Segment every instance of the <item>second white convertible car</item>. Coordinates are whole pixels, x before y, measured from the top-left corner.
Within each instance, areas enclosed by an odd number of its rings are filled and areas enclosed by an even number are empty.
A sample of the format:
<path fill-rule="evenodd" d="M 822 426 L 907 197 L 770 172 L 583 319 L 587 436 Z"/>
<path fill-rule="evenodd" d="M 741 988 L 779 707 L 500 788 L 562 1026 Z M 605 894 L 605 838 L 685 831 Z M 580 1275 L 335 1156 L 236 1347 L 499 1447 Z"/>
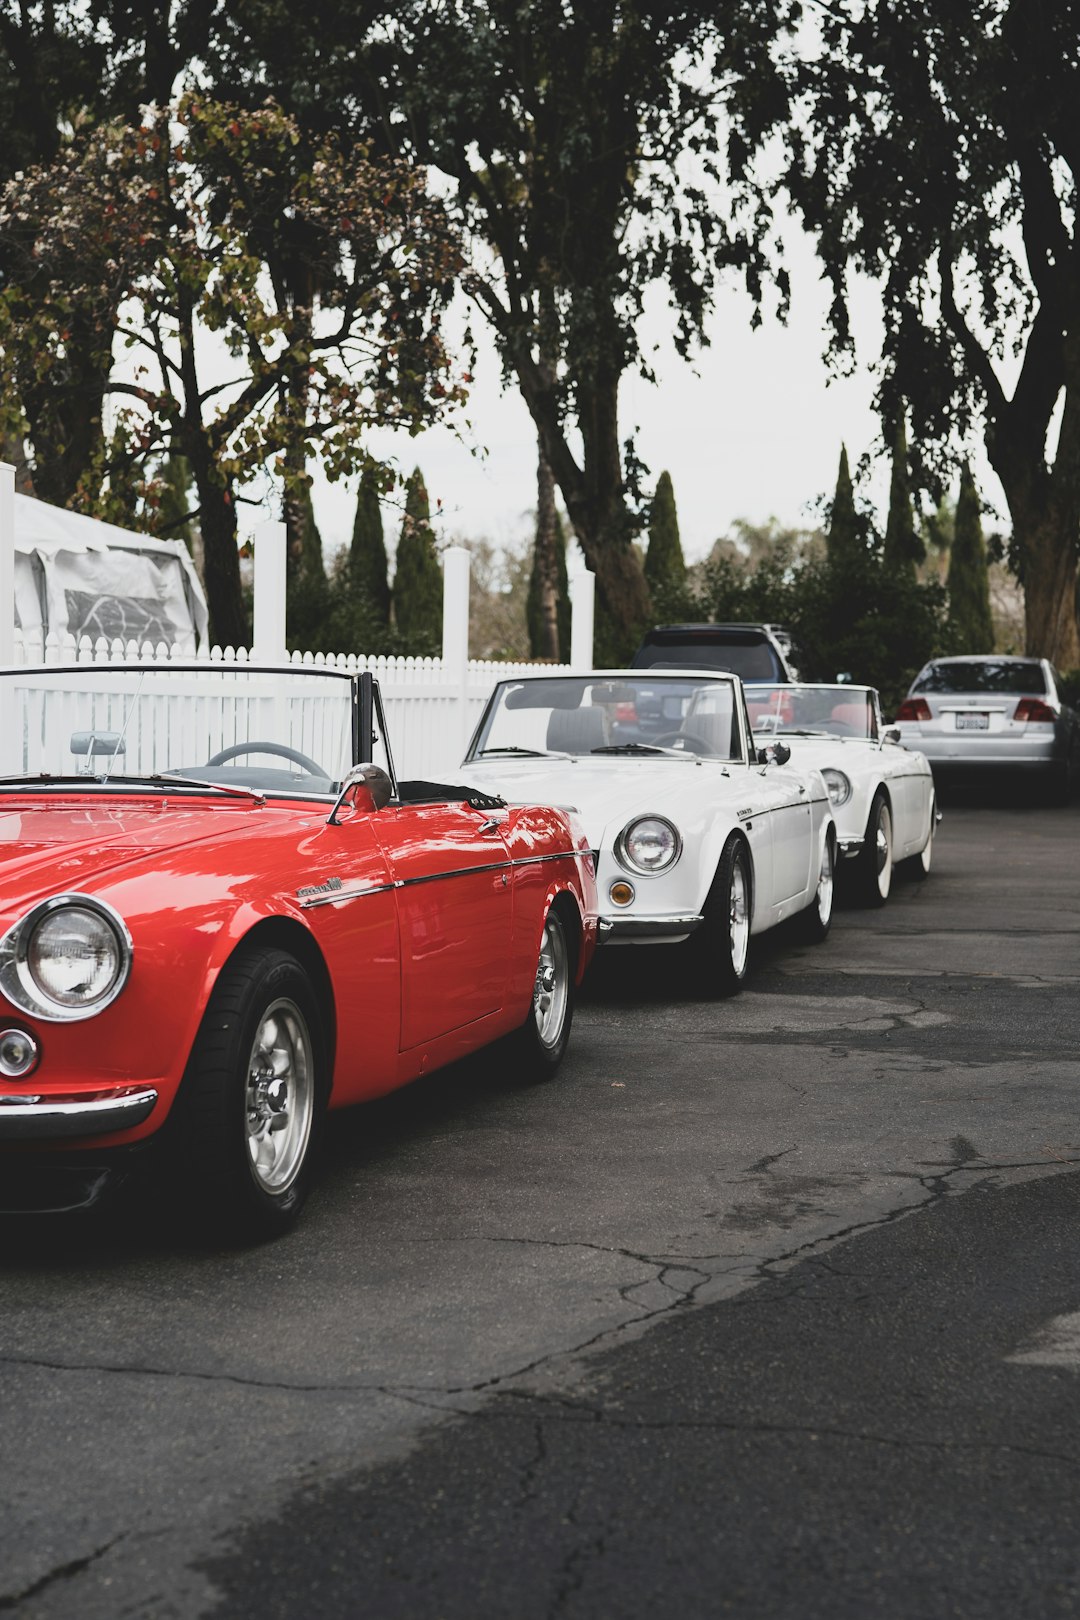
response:
<path fill-rule="evenodd" d="M 911 876 L 922 877 L 930 872 L 937 812 L 931 766 L 922 751 L 901 745 L 899 729 L 883 727 L 877 691 L 857 685 L 753 684 L 746 688 L 748 708 L 758 742 L 782 737 L 791 749 L 794 763 L 817 767 L 825 778 L 837 827 L 839 854 L 852 863 L 852 873 L 864 903 L 881 906 L 889 896 L 895 864 L 903 862 Z"/>
<path fill-rule="evenodd" d="M 496 686 L 468 751 L 461 775 L 467 781 L 512 801 L 539 800 L 577 807 L 595 856 L 602 932 L 614 943 L 648 945 L 689 941 L 702 985 L 716 995 L 737 991 L 747 971 L 750 938 L 797 914 L 806 938 L 824 939 L 832 918 L 836 833 L 825 782 L 816 768 L 789 765 L 789 747 L 778 741 L 759 748 L 752 734 L 742 686 L 736 676 L 679 671 L 600 672 L 510 679 Z"/>

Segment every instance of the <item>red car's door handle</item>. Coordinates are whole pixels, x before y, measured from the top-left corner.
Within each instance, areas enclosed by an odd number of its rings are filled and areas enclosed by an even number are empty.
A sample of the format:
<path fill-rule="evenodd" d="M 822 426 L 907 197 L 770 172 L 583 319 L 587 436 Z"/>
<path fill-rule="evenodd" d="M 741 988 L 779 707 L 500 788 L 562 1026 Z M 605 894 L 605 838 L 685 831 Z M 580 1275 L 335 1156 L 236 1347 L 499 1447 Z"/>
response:
<path fill-rule="evenodd" d="M 491 836 L 499 831 L 499 822 L 493 818 L 488 818 L 479 826 L 478 831 L 479 835 L 484 836 Z"/>

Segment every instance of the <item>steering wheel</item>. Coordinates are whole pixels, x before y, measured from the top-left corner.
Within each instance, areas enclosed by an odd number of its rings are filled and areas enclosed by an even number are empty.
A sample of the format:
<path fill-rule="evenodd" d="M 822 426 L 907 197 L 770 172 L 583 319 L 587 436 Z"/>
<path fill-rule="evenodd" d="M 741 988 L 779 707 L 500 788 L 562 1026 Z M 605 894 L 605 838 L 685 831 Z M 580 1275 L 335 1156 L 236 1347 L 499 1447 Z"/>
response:
<path fill-rule="evenodd" d="M 680 731 L 671 731 L 653 738 L 652 742 L 657 746 L 668 746 L 683 751 L 690 751 L 698 755 L 712 755 L 715 751 L 711 744 L 697 733 Z"/>
<path fill-rule="evenodd" d="M 240 743 L 224 748 L 209 759 L 206 763 L 211 767 L 221 765 L 240 756 L 256 753 L 266 754 L 286 759 L 300 766 L 305 773 L 312 776 L 327 778 L 328 774 L 323 768 L 308 756 L 288 746 L 272 742 L 253 741 L 246 743 Z"/>

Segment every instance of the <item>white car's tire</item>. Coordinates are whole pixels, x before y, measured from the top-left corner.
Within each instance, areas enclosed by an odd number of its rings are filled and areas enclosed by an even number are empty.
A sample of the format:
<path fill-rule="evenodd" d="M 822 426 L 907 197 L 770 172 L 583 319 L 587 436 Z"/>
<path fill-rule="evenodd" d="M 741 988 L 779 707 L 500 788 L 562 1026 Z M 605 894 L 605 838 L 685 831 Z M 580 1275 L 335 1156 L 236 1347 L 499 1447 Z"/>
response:
<path fill-rule="evenodd" d="M 905 875 L 917 881 L 925 879 L 930 873 L 932 866 L 937 816 L 936 801 L 932 795 L 930 806 L 930 826 L 927 840 L 922 850 L 901 863 L 901 869 Z"/>
<path fill-rule="evenodd" d="M 740 990 L 748 972 L 752 903 L 752 868 L 748 845 L 738 833 L 732 833 L 726 841 L 703 911 L 704 922 L 691 940 L 698 984 L 705 993 L 717 997 L 731 996 Z"/>
<path fill-rule="evenodd" d="M 830 831 L 825 837 L 816 888 L 811 905 L 798 914 L 797 921 L 799 932 L 808 943 L 822 943 L 830 932 L 834 908 L 836 864 L 835 841 Z"/>
<path fill-rule="evenodd" d="M 874 796 L 868 818 L 863 850 L 858 859 L 856 877 L 860 898 L 868 907 L 880 907 L 888 900 L 891 889 L 894 867 L 894 842 L 892 814 L 889 801 L 883 790 L 879 789 Z"/>

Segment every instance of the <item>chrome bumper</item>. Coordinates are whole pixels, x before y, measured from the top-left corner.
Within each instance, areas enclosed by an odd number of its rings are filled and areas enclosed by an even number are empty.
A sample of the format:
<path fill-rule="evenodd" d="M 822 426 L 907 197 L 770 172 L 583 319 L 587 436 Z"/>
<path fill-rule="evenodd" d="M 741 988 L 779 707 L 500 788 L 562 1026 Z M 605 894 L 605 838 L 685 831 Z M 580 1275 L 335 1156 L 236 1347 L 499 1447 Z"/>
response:
<path fill-rule="evenodd" d="M 837 845 L 838 854 L 842 858 L 851 858 L 860 854 L 864 848 L 865 840 L 863 836 L 840 838 Z"/>
<path fill-rule="evenodd" d="M 601 939 L 607 941 L 634 941 L 642 943 L 682 939 L 700 927 L 704 919 L 701 915 L 639 917 L 618 915 L 614 916 L 602 916 L 599 921 Z"/>
<path fill-rule="evenodd" d="M 109 1096 L 47 1098 L 39 1094 L 18 1094 L 0 1093 L 0 1141 L 29 1140 L 56 1140 L 101 1135 L 140 1124 L 149 1116 L 157 1102 L 158 1094 L 155 1089 L 143 1088 L 131 1092 Z"/>

